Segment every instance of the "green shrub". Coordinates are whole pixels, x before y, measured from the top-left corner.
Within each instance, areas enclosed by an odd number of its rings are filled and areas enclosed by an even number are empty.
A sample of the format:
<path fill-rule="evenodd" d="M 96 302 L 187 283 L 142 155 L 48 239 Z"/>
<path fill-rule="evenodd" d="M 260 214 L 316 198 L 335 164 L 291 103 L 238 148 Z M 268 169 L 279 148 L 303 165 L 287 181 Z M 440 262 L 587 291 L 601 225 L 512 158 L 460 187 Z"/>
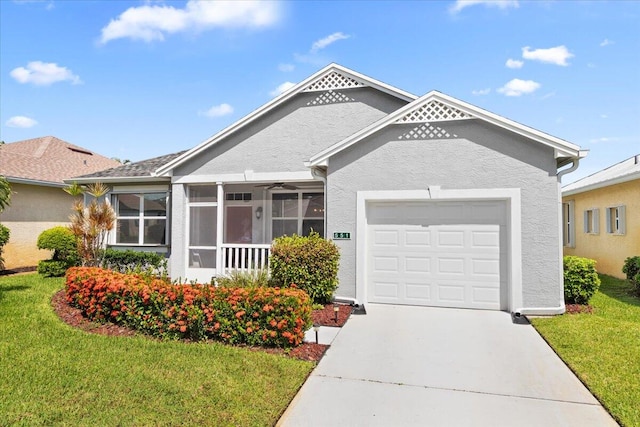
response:
<path fill-rule="evenodd" d="M 331 302 L 333 295 L 338 283 L 337 278 L 339 255 L 338 247 L 332 242 L 321 238 L 318 233 L 313 232 L 307 237 L 294 235 L 280 237 L 275 240 L 271 249 L 270 264 L 272 285 L 286 287 L 294 285 L 308 293 L 314 303 L 325 304 Z"/>
<path fill-rule="evenodd" d="M 622 270 L 622 272 L 626 274 L 627 279 L 635 288 L 637 293 L 640 294 L 640 256 L 635 256 L 626 258 Z"/>
<path fill-rule="evenodd" d="M 69 266 L 67 261 L 63 261 L 48 259 L 50 260 L 42 260 L 38 262 L 37 268 L 37 272 L 45 277 L 59 277 L 64 276 L 66 271 Z"/>
<path fill-rule="evenodd" d="M 77 251 L 77 242 L 76 238 L 69 228 L 61 226 L 58 226 L 45 230 L 39 235 L 36 246 L 40 249 L 53 250 L 52 259 L 41 261 L 38 263 L 37 272 L 47 277 L 58 277 L 63 276 L 67 268 L 79 264 L 80 260 Z"/>
<path fill-rule="evenodd" d="M 1 224 L 0 225 L 0 271 L 5 269 L 4 268 L 4 259 L 2 258 L 3 248 L 9 240 L 10 236 L 10 230 L 5 226 Z"/>
<path fill-rule="evenodd" d="M 565 302 L 575 304 L 587 304 L 598 289 L 600 285 L 600 281 L 595 267 L 596 263 L 595 260 L 573 256 L 565 256 L 563 260 L 564 272 L 564 286 Z"/>
<path fill-rule="evenodd" d="M 268 270 L 259 270 L 243 271 L 237 270 L 233 270 L 226 276 L 221 276 L 213 278 L 213 283 L 217 286 L 233 288 L 245 288 L 266 287 L 270 285 Z"/>
<path fill-rule="evenodd" d="M 127 273 L 140 274 L 153 277 L 159 276 L 164 278 L 168 277 L 167 260 L 163 254 L 152 252 L 148 252 L 128 250 L 124 251 L 110 248 L 103 251 L 101 258 L 101 267 L 122 273 Z"/>
<path fill-rule="evenodd" d="M 306 293 L 298 289 L 283 289 L 267 287 L 243 288 L 229 288 L 206 285 L 176 285 L 161 279 L 147 280 L 139 276 L 123 274 L 94 267 L 72 267 L 66 273 L 66 299 L 72 305 L 81 309 L 84 315 L 90 319 L 100 321 L 109 321 L 131 327 L 148 334 L 162 338 L 179 338 L 195 340 L 212 339 L 231 344 L 289 347 L 301 345 L 306 330 L 311 326 L 311 301 Z"/>

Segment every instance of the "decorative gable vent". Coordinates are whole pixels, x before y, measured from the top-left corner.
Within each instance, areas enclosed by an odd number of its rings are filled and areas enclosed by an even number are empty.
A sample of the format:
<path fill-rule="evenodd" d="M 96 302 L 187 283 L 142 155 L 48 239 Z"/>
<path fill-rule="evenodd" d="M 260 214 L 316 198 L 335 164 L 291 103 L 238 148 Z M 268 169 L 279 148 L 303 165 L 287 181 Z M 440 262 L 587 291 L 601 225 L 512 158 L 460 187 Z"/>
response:
<path fill-rule="evenodd" d="M 430 101 L 420 107 L 413 110 L 397 120 L 396 123 L 417 123 L 443 121 L 466 119 L 474 118 L 475 117 L 460 110 L 437 101 Z"/>
<path fill-rule="evenodd" d="M 417 126 L 410 130 L 399 136 L 398 137 L 399 140 L 418 140 L 441 139 L 451 139 L 459 136 L 446 130 L 438 126 L 433 125 L 429 123 L 424 123 L 424 124 Z"/>
<path fill-rule="evenodd" d="M 336 104 L 339 103 L 353 102 L 356 100 L 348 96 L 343 93 L 336 91 L 330 90 L 320 94 L 314 99 L 306 103 L 307 106 L 316 105 Z"/>
<path fill-rule="evenodd" d="M 316 91 L 322 91 L 336 89 L 363 87 L 367 86 L 367 85 L 354 79 L 334 71 L 314 82 L 304 89 L 305 92 Z"/>

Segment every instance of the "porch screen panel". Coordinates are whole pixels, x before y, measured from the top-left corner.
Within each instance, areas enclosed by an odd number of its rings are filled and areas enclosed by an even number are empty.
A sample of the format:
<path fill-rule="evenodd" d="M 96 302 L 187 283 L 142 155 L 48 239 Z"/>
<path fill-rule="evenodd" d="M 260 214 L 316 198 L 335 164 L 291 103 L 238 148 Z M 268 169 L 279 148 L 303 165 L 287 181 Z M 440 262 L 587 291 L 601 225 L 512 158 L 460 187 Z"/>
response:
<path fill-rule="evenodd" d="M 213 206 L 192 206 L 190 209 L 190 246 L 216 246 L 217 230 L 217 207 Z"/>
<path fill-rule="evenodd" d="M 303 193 L 301 202 L 303 215 L 302 226 L 302 235 L 307 236 L 313 231 L 318 233 L 322 238 L 324 235 L 324 193 Z"/>
<path fill-rule="evenodd" d="M 272 237 L 275 238 L 285 235 L 299 234 L 298 223 L 298 206 L 299 200 L 298 193 L 276 193 L 272 195 Z"/>

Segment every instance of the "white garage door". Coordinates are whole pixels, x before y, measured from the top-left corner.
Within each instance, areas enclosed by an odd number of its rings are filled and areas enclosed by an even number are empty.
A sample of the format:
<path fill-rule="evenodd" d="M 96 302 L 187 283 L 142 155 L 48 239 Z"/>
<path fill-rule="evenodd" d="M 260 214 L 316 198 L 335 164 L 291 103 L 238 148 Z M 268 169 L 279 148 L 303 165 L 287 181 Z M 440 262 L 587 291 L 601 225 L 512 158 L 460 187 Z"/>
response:
<path fill-rule="evenodd" d="M 471 201 L 467 202 L 392 202 L 368 203 L 367 208 L 367 298 L 369 302 L 499 310 L 507 307 L 506 262 L 507 237 L 506 232 L 507 216 L 505 203 L 501 201 Z"/>

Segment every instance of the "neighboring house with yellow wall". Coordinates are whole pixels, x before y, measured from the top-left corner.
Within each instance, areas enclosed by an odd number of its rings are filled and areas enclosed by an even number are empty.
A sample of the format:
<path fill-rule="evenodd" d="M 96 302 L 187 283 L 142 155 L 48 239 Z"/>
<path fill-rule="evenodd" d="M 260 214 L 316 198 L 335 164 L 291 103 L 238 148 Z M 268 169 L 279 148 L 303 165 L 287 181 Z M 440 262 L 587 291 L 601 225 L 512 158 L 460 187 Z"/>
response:
<path fill-rule="evenodd" d="M 621 270 L 624 262 L 627 257 L 640 255 L 640 154 L 565 186 L 562 191 L 563 211 L 563 233 L 564 255 L 574 255 L 596 260 L 598 272 L 621 278 L 625 277 Z"/>
<path fill-rule="evenodd" d="M 73 198 L 61 189 L 67 185 L 62 180 L 84 173 L 92 173 L 118 166 L 120 163 L 86 149 L 74 145 L 52 136 L 48 136 L 0 145 L 0 175 L 4 175 L 10 184 L 12 192 L 11 203 L 0 215 L 0 222 L 10 229 L 10 239 L 3 252 L 6 270 L 35 266 L 41 260 L 50 257 L 50 251 L 37 249 L 37 238 L 42 231 L 58 225 L 65 225 L 69 223 Z"/>

